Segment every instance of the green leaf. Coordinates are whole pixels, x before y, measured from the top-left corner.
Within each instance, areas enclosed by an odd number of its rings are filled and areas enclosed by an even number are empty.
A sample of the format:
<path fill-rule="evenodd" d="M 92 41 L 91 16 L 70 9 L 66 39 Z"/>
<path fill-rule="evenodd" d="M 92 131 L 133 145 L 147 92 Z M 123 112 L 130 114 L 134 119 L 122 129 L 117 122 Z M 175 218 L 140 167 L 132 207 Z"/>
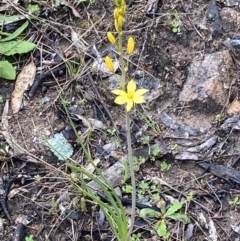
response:
<path fill-rule="evenodd" d="M 24 24 L 11 34 L 7 37 L 3 39 L 0 40 L 0 42 L 4 42 L 12 40 L 16 38 L 28 27 L 29 23 L 29 21 L 26 21 Z"/>
<path fill-rule="evenodd" d="M 175 213 L 171 215 L 168 215 L 168 218 L 170 218 L 174 220 L 179 220 L 179 219 L 184 221 L 185 223 L 189 223 L 190 219 L 189 218 L 186 214 L 179 213 Z"/>
<path fill-rule="evenodd" d="M 10 63 L 7 61 L 0 61 L 0 77 L 1 77 L 8 80 L 15 80 L 16 76 L 16 72 L 14 68 L 11 63 Z"/>
<path fill-rule="evenodd" d="M 28 6 L 28 10 L 34 15 L 39 16 L 40 14 L 40 9 L 39 5 L 35 4 L 29 4 Z"/>
<path fill-rule="evenodd" d="M 140 210 L 140 216 L 143 218 L 155 218 L 160 217 L 161 213 L 157 211 L 150 208 L 144 208 Z"/>
<path fill-rule="evenodd" d="M 178 201 L 174 201 L 172 204 L 172 206 L 167 210 L 166 215 L 167 216 L 169 216 L 173 214 L 180 209 L 181 209 L 182 205 L 182 203 Z"/>
<path fill-rule="evenodd" d="M 12 41 L 8 42 L 0 43 L 0 54 L 4 54 L 4 55 L 8 56 L 12 55 L 17 54 L 27 53 L 31 51 L 35 48 L 36 45 L 33 43 L 26 41 Z"/>
<path fill-rule="evenodd" d="M 168 239 L 170 235 L 171 234 L 167 231 L 167 227 L 166 224 L 164 220 L 163 220 L 159 223 L 161 224 L 157 227 L 157 231 L 158 235 L 164 239 Z"/>
<path fill-rule="evenodd" d="M 6 25 L 10 23 L 16 22 L 21 20 L 26 19 L 26 17 L 22 15 L 7 16 L 0 14 L 0 25 Z"/>

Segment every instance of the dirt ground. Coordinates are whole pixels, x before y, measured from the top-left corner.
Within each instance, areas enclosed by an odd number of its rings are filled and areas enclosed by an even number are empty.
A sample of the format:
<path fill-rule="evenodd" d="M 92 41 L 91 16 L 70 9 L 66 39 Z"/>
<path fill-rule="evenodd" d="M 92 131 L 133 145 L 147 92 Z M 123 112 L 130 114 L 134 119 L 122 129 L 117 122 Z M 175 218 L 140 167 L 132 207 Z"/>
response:
<path fill-rule="evenodd" d="M 130 35 L 135 38 L 136 49 L 130 59 L 128 79 L 133 78 L 137 81 L 138 86 L 150 89 L 146 104 L 137 106 L 131 113 L 134 155 L 145 159 L 143 164 L 138 163 L 136 174 L 138 191 L 137 202 L 161 209 L 162 201 L 168 208 L 175 199 L 184 203 L 181 211 L 190 217 L 190 223 L 185 223 L 180 220 L 165 219 L 170 236 L 167 240 L 196 241 L 210 240 L 239 241 L 240 237 L 240 168 L 239 164 L 240 148 L 240 110 L 239 106 L 231 112 L 231 103 L 238 103 L 239 95 L 239 86 L 240 6 L 238 1 L 216 1 L 202 0 L 196 1 L 160 0 L 153 1 L 147 0 L 129 1 L 124 29 L 124 45 Z M 110 0 L 97 0 L 93 3 L 77 1 L 49 1 L 31 1 L 40 6 L 40 15 L 35 19 L 31 19 L 29 26 L 23 37 L 31 40 L 38 45 L 32 54 L 37 70 L 35 81 L 46 72 L 52 73 L 44 78 L 34 94 L 30 95 L 27 90 L 21 110 L 17 114 L 12 114 L 11 105 L 7 106 L 14 88 L 14 82 L 0 79 L 0 94 L 3 98 L 0 108 L 2 123 L 7 123 L 7 132 L 11 139 L 12 146 L 6 139 L 6 130 L 0 129 L 1 190 L 0 241 L 24 241 L 26 236 L 33 235 L 35 241 L 115 240 L 106 220 L 100 224 L 100 209 L 92 201 L 76 192 L 64 173 L 71 174 L 65 162 L 58 159 L 49 148 L 46 141 L 61 132 L 74 149 L 69 162 L 87 168 L 88 164 L 81 147 L 78 143 L 63 105 L 64 101 L 79 134 L 94 160 L 99 159 L 98 167 L 105 171 L 126 155 L 126 139 L 124 109 L 114 104 L 114 97 L 110 91 L 118 86 L 119 68 L 113 76 L 100 70 L 94 64 L 107 54 L 118 61 L 118 54 L 107 40 L 106 35 L 107 31 L 114 31 L 113 16 L 114 2 Z M 229 53 L 233 62 L 231 69 L 230 88 L 223 89 L 224 103 L 216 103 L 212 93 L 203 100 L 181 101 L 179 96 L 188 80 L 194 60 L 225 51 Z M 163 240 L 157 233 L 156 228 L 159 218 L 142 218 L 138 206 L 134 233 L 140 236 L 131 240 Z M 26 1 L 20 1 L 16 4 L 6 0 L 0 6 L 9 6 L 0 13 L 7 15 L 28 13 Z M 18 73 L 31 61 L 31 54 L 24 54 L 11 59 Z M 131 200 L 131 195 L 126 192 L 126 186 L 130 181 L 122 184 L 120 175 L 113 185 L 119 188 L 122 197 Z M 159 187 L 156 191 L 142 190 L 140 185 L 143 181 L 150 186 L 154 183 Z M 214 67 L 211 61 L 203 72 L 208 74 Z M 156 144 L 160 151 L 156 154 L 149 154 L 149 148 L 154 152 Z M 106 145 L 110 146 L 107 156 L 101 149 Z M 22 24 L 18 22 L 11 25 L 12 31 Z M 163 170 L 163 163 L 170 165 L 168 170 Z M 229 69 L 223 63 L 218 69 Z M 1 29 L 7 31 L 7 25 Z M 217 86 L 213 93 L 221 87 Z M 124 204 L 127 210 L 130 206 Z M 196 81 L 202 81 L 200 77 Z"/>

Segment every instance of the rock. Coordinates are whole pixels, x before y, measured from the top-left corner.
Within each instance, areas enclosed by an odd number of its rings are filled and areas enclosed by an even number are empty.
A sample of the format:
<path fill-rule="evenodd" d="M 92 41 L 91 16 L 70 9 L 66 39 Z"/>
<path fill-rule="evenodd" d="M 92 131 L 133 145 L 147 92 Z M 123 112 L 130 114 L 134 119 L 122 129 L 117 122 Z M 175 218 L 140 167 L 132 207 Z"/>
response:
<path fill-rule="evenodd" d="M 201 59 L 194 59 L 188 70 L 188 77 L 181 92 L 179 96 L 179 100 L 186 102 L 197 101 L 208 104 L 215 104 L 223 107 L 228 97 L 228 90 L 231 84 L 234 66 L 231 56 L 229 51 L 220 51 L 211 54 L 207 54 Z"/>
<path fill-rule="evenodd" d="M 239 6 L 240 6 L 239 0 L 225 0 L 225 1 L 224 5 L 228 7 Z"/>
<path fill-rule="evenodd" d="M 239 115 L 240 113 L 240 101 L 234 100 L 236 101 L 234 101 L 230 104 L 229 105 L 227 109 L 227 115 L 231 116 L 235 115 Z"/>
<path fill-rule="evenodd" d="M 240 23 L 240 15 L 239 11 L 235 10 L 231 8 L 223 8 L 220 13 L 220 14 L 222 21 L 222 27 L 224 31 L 236 33 L 237 29 L 238 30 Z"/>

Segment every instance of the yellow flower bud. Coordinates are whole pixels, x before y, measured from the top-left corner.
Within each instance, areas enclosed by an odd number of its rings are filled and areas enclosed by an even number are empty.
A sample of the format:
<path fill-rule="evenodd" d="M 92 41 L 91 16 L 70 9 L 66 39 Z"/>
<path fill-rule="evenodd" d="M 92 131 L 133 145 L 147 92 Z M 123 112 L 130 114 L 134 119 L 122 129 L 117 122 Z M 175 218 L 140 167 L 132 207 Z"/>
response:
<path fill-rule="evenodd" d="M 121 7 L 121 11 L 122 15 L 124 15 L 126 11 L 126 7 L 127 8 L 125 1 L 121 6 L 120 9 Z"/>
<path fill-rule="evenodd" d="M 133 37 L 129 37 L 128 39 L 127 50 L 127 54 L 131 55 L 133 53 L 135 44 Z"/>
<path fill-rule="evenodd" d="M 116 8 L 114 11 L 114 18 L 115 20 L 118 19 L 119 15 L 119 8 Z"/>
<path fill-rule="evenodd" d="M 124 19 L 122 15 L 119 15 L 118 19 L 117 20 L 117 24 L 119 31 L 121 31 L 123 26 Z"/>
<path fill-rule="evenodd" d="M 115 2 L 116 6 L 120 7 L 121 5 L 125 3 L 125 0 L 115 0 Z"/>
<path fill-rule="evenodd" d="M 107 37 L 110 43 L 114 45 L 116 41 L 115 37 L 114 36 L 111 32 L 107 32 Z"/>
<path fill-rule="evenodd" d="M 117 32 L 119 32 L 118 23 L 117 25 L 117 20 L 115 18 L 114 22 L 115 24 L 115 28 Z"/>
<path fill-rule="evenodd" d="M 108 56 L 106 56 L 105 59 L 105 64 L 109 71 L 114 72 L 114 65 L 112 59 Z"/>

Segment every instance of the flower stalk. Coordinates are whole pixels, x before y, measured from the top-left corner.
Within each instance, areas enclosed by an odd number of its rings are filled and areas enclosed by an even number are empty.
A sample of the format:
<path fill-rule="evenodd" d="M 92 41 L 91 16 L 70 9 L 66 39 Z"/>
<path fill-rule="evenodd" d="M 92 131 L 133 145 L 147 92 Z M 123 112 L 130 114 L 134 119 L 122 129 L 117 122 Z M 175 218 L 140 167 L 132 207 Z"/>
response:
<path fill-rule="evenodd" d="M 135 216 L 136 210 L 135 212 L 136 206 L 136 185 L 134 169 L 133 163 L 133 159 L 131 141 L 130 122 L 130 117 L 129 112 L 126 111 L 126 119 L 127 133 L 127 137 L 128 155 L 129 169 L 130 173 L 132 189 L 132 200 L 131 217 L 131 221 L 127 236 L 126 240 L 129 241 L 132 233 L 135 220 Z"/>
<path fill-rule="evenodd" d="M 131 180 L 132 188 L 132 202 L 131 223 L 128 230 L 127 236 L 123 237 L 122 241 L 129 241 L 132 233 L 135 220 L 136 198 L 136 190 L 135 175 L 134 170 L 132 149 L 131 140 L 130 115 L 130 111 L 134 106 L 136 104 L 145 103 L 144 94 L 149 90 L 145 89 L 138 89 L 134 80 L 130 80 L 126 86 L 126 73 L 128 70 L 128 61 L 126 64 L 123 57 L 123 33 L 124 17 L 126 10 L 126 5 L 125 0 L 114 0 L 116 7 L 114 11 L 114 20 L 115 28 L 117 32 L 118 36 L 118 52 L 120 61 L 121 75 L 121 88 L 112 91 L 113 94 L 117 95 L 114 101 L 117 104 L 125 106 L 126 122 L 127 137 L 128 159 L 128 163 Z M 133 54 L 135 45 L 134 37 L 129 37 L 128 39 L 126 51 L 129 56 Z M 111 58 L 107 56 L 105 60 L 106 67 L 112 72 L 114 72 L 113 62 L 112 62 Z M 111 44 L 115 45 L 116 40 L 114 36 L 111 32 L 107 32 L 107 38 Z"/>

